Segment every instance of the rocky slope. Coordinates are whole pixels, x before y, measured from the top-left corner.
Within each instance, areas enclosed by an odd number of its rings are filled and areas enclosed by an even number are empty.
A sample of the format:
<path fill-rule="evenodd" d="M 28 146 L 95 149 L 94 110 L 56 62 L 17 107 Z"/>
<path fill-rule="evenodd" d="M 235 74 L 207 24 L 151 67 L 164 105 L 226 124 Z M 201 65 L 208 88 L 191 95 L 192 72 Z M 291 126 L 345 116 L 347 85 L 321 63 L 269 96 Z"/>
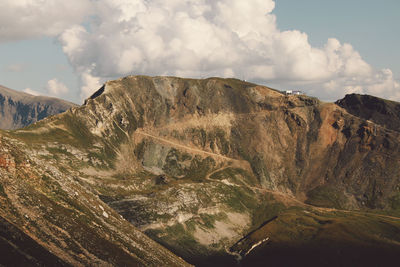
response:
<path fill-rule="evenodd" d="M 76 106 L 75 104 L 59 99 L 41 96 L 35 96 L 12 90 L 6 87 L 0 86 L 0 129 L 15 129 L 24 127 L 28 125 L 51 115 L 54 115 L 65 111 L 69 108 Z"/>
<path fill-rule="evenodd" d="M 270 261 L 279 260 L 278 252 L 275 259 L 267 249 L 274 248 L 284 253 L 292 253 L 298 248 L 316 247 L 325 252 L 348 243 L 355 252 L 355 258 L 369 259 L 371 249 L 382 246 L 389 255 L 400 253 L 400 212 L 399 144 L 400 132 L 378 120 L 369 120 L 334 103 L 324 103 L 315 98 L 304 96 L 287 96 L 276 90 L 234 79 L 213 78 L 198 80 L 163 77 L 132 76 L 108 82 L 80 107 L 73 108 L 65 113 L 42 120 L 24 129 L 3 134 L 5 139 L 15 145 L 23 156 L 22 162 L 35 162 L 34 171 L 40 166 L 37 184 L 46 184 L 46 180 L 57 181 L 59 185 L 66 183 L 64 198 L 67 206 L 82 215 L 93 214 L 85 222 L 101 218 L 105 231 L 115 224 L 104 220 L 103 211 L 118 219 L 123 227 L 128 227 L 117 213 L 149 236 L 189 262 L 201 265 L 233 265 L 239 258 L 244 265 L 261 264 L 267 254 Z M 72 188 L 79 188 L 78 196 L 89 194 L 94 202 L 82 210 L 67 202 L 76 198 Z M 11 173 L 2 183 L 8 196 L 16 193 L 15 189 L 6 184 L 16 175 Z M 128 228 L 118 227 L 110 228 L 123 236 Z M 352 257 L 343 257 L 344 264 L 354 262 Z M 86 201 L 77 197 L 80 206 Z M 63 260 L 68 257 L 54 254 Z M 99 230 L 101 236 L 109 236 Z"/>
<path fill-rule="evenodd" d="M 103 203 L 91 190 L 80 185 L 76 176 L 70 175 L 60 166 L 51 164 L 52 159 L 44 156 L 49 155 L 40 150 L 34 152 L 25 144 L 9 138 L 5 131 L 0 138 L 0 245 L 2 249 L 0 264 L 8 266 L 144 266 L 189 266 L 184 261 L 156 243 L 140 232 L 118 214 Z"/>
<path fill-rule="evenodd" d="M 336 104 L 344 108 L 348 112 L 356 116 L 373 122 L 386 128 L 396 131 L 400 131 L 400 103 L 383 99 L 376 97 L 368 95 L 351 94 L 346 96 L 342 99 L 337 101 Z"/>

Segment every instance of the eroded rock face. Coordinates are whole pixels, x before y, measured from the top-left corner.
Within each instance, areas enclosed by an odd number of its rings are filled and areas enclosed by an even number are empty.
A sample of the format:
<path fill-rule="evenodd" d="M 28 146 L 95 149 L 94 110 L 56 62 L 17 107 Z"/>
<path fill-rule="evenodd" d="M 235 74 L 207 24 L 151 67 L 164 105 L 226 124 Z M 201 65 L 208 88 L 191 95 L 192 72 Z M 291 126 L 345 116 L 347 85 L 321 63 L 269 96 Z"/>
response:
<path fill-rule="evenodd" d="M 337 101 L 336 104 L 344 108 L 349 113 L 366 120 L 369 120 L 388 129 L 396 131 L 400 131 L 400 103 L 368 95 L 350 94 L 341 99 Z"/>
<path fill-rule="evenodd" d="M 322 103 L 317 99 L 305 96 L 287 96 L 276 90 L 234 79 L 213 78 L 201 80 L 161 77 L 129 76 L 106 84 L 80 107 L 74 108 L 63 114 L 49 118 L 9 136 L 29 145 L 22 151 L 40 160 L 47 168 L 68 176 L 97 196 L 110 207 L 149 236 L 192 263 L 203 263 L 216 257 L 235 261 L 229 249 L 242 237 L 274 216 L 283 216 L 282 223 L 272 229 L 296 231 L 288 222 L 294 215 L 297 223 L 304 226 L 304 232 L 292 235 L 307 240 L 327 225 L 318 223 L 318 216 L 327 216 L 338 209 L 365 211 L 372 208 L 394 214 L 400 209 L 399 180 L 399 132 L 392 127 L 358 116 L 333 103 Z M 378 235 L 382 229 L 374 223 L 370 233 Z M 261 235 L 260 239 L 248 244 L 249 248 L 267 238 Z M 310 225 L 308 212 L 314 212 L 315 218 Z M 345 213 L 344 217 L 357 220 L 357 215 Z M 397 233 L 390 240 L 400 240 Z M 398 223 L 387 222 L 397 228 Z M 392 242 L 381 239 L 376 242 Z M 291 241 L 282 238 L 282 243 Z"/>
<path fill-rule="evenodd" d="M 72 103 L 59 99 L 41 96 L 35 96 L 20 92 L 19 92 L 0 86 L 0 129 L 16 129 L 24 127 L 49 116 L 61 113 L 76 105 Z"/>
<path fill-rule="evenodd" d="M 168 77 L 129 77 L 107 83 L 103 92 L 89 101 L 85 110 L 89 109 L 91 118 L 89 131 L 104 138 L 115 138 L 115 131 L 121 131 L 120 137 L 127 143 L 133 143 L 132 149 L 125 152 L 135 155 L 128 165 L 143 168 L 157 175 L 164 174 L 176 178 L 186 177 L 200 164 L 203 177 L 217 168 L 222 169 L 230 161 L 256 179 L 259 187 L 291 194 L 301 200 L 316 204 L 319 192 L 335 191 L 325 205 L 346 208 L 359 208 L 363 206 L 385 208 L 388 198 L 393 196 L 392 188 L 397 186 L 397 157 L 390 154 L 398 155 L 398 132 L 385 128 L 385 124 L 377 123 L 353 116 L 333 103 L 322 104 L 316 99 L 304 96 L 287 96 L 268 88 L 233 80 L 212 79 L 202 80 L 186 80 Z M 380 177 L 386 177 L 384 183 Z"/>

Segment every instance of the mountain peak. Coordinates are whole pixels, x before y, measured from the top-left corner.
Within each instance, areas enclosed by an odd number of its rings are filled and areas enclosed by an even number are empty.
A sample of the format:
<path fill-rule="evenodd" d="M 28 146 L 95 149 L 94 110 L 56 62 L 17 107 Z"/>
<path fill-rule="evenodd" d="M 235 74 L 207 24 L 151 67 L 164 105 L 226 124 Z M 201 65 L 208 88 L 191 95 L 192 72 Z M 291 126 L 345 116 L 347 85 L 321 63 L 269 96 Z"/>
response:
<path fill-rule="evenodd" d="M 368 120 L 392 130 L 400 131 L 400 103 L 392 101 L 369 95 L 353 94 L 347 94 L 343 99 L 336 101 L 336 104 L 340 106 L 345 109 L 349 113 L 361 118 Z"/>

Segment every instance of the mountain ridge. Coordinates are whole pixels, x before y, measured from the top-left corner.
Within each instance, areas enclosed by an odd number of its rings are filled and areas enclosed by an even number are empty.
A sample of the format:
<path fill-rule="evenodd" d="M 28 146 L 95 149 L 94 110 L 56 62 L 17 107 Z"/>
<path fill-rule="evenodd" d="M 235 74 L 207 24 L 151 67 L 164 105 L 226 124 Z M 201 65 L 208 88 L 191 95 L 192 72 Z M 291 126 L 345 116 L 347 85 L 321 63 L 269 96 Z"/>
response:
<path fill-rule="evenodd" d="M 387 128 L 396 131 L 400 131 L 400 103 L 393 101 L 387 100 L 373 96 L 368 95 L 352 94 L 348 94 L 342 99 L 334 102 L 345 109 L 350 113 L 354 115 L 370 121 L 374 122 Z M 390 120 L 386 119 L 390 115 Z"/>
<path fill-rule="evenodd" d="M 344 108 L 333 103 L 325 103 L 306 95 L 290 96 L 276 90 L 235 79 L 212 78 L 199 80 L 169 77 L 129 76 L 115 81 L 110 81 L 85 101 L 83 106 L 73 108 L 62 114 L 47 118 L 15 132 L 3 134 L 34 162 L 61 177 L 73 177 L 74 181 L 98 198 L 103 208 L 107 206 L 107 214 L 115 212 L 152 238 L 192 264 L 204 265 L 235 264 L 236 260 L 231 254 L 250 259 L 254 252 L 258 260 L 269 247 L 270 242 L 283 249 L 288 243 L 296 246 L 321 245 L 322 249 L 329 250 L 325 245 L 332 241 L 345 241 L 355 247 L 377 244 L 398 252 L 400 222 L 396 219 L 400 213 L 399 174 L 400 134 L 350 113 Z M 367 250 L 360 249 L 357 255 L 368 258 Z M 249 255 L 245 253 L 261 241 L 268 238 L 268 242 L 261 242 Z M 386 214 L 390 217 L 380 217 L 374 213 Z M 6 192 L 13 191 L 6 185 Z M 276 216 L 275 220 L 262 224 Z M 234 245 L 242 239 L 240 246 Z"/>
<path fill-rule="evenodd" d="M 0 129 L 14 129 L 21 128 L 44 118 L 48 116 L 57 114 L 63 112 L 69 108 L 77 105 L 64 100 L 51 97 L 39 96 L 34 96 L 24 92 L 16 91 L 0 85 Z"/>

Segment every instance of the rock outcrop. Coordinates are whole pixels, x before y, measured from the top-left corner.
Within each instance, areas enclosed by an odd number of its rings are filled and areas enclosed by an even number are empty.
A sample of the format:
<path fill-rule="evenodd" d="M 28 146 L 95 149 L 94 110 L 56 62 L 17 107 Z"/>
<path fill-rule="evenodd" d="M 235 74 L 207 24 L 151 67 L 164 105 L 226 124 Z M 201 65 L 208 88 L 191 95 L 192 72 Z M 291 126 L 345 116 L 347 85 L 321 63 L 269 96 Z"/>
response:
<path fill-rule="evenodd" d="M 400 131 L 400 103 L 368 95 L 350 94 L 335 103 L 343 108 L 348 112 L 363 119 L 371 121 L 386 128 L 396 131 Z"/>
<path fill-rule="evenodd" d="M 5 132 L 0 135 L 0 244 L 2 254 L 0 261 L 0 265 L 9 266 L 182 266 L 190 266 L 166 249 L 155 242 L 142 233 L 105 204 L 88 188 L 82 185 L 74 174 L 56 164 L 48 150 L 38 150 L 32 151 L 24 144 L 12 138 Z"/>

